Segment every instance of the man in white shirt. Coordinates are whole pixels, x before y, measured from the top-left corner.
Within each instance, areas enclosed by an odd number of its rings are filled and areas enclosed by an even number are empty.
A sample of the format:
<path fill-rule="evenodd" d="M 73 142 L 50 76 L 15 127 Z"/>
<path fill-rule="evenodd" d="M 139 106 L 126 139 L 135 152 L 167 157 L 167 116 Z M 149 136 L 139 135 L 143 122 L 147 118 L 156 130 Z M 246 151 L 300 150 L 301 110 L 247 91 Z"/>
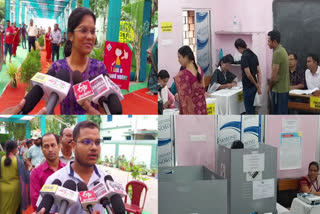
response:
<path fill-rule="evenodd" d="M 51 184 L 55 179 L 59 179 L 63 185 L 67 180 L 72 180 L 77 184 L 81 181 L 87 184 L 89 190 L 93 187 L 95 182 L 105 183 L 104 178 L 107 174 L 101 170 L 95 165 L 100 155 L 101 149 L 100 141 L 101 142 L 100 136 L 99 129 L 98 125 L 90 121 L 82 121 L 76 125 L 73 131 L 73 141 L 75 144 L 75 161 L 71 161 L 63 168 L 57 171 L 53 174 L 47 179 L 45 184 Z M 80 199 L 78 202 L 68 207 L 65 214 L 87 214 L 87 212 L 81 208 Z M 93 208 L 92 214 L 104 214 L 105 210 L 101 204 L 96 204 Z M 50 214 L 56 212 L 60 209 L 57 204 L 53 204 Z M 37 202 L 38 207 L 43 199 L 40 195 Z M 37 213 L 38 214 L 44 214 L 44 209 Z"/>
<path fill-rule="evenodd" d="M 58 28 L 58 24 L 56 24 L 54 25 L 54 29 L 55 30 L 51 31 L 50 35 L 50 39 L 52 44 L 52 62 L 54 62 L 54 56 L 57 55 L 57 60 L 59 60 L 59 51 L 61 40 L 61 32 Z"/>
<path fill-rule="evenodd" d="M 73 129 L 68 127 L 66 128 L 61 129 L 60 135 L 60 139 L 59 139 L 62 145 L 61 149 L 59 153 L 59 157 L 62 162 L 66 164 L 71 161 L 74 161 L 74 154 L 73 149 L 74 145 L 73 138 Z"/>
<path fill-rule="evenodd" d="M 28 160 L 28 164 L 26 165 L 32 165 L 32 168 L 34 168 L 41 164 L 41 162 L 44 156 L 43 155 L 41 148 L 41 142 L 42 138 L 41 137 L 41 133 L 38 131 L 34 131 L 32 137 L 32 138 L 34 145 L 30 147 L 30 148 L 27 155 Z"/>
<path fill-rule="evenodd" d="M 38 31 L 37 26 L 36 28 L 33 24 L 33 19 L 30 20 L 30 25 L 27 30 L 28 35 L 29 51 L 30 53 L 31 49 L 31 45 L 35 51 L 36 49 L 35 42 L 36 38 L 38 35 Z"/>
<path fill-rule="evenodd" d="M 305 73 L 305 77 L 307 88 L 310 90 L 312 90 L 316 88 L 320 89 L 320 74 L 319 57 L 315 54 L 309 54 L 307 57 L 307 66 L 308 68 Z"/>

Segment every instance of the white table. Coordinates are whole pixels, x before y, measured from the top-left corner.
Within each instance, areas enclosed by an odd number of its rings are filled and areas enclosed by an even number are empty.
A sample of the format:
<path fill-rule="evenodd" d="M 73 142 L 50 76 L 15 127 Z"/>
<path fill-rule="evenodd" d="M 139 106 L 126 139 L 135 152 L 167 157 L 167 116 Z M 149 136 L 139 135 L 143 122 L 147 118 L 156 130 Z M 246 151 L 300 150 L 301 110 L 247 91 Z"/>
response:
<path fill-rule="evenodd" d="M 164 109 L 163 111 L 163 115 L 179 115 L 179 109 L 175 108 L 173 109 Z"/>
<path fill-rule="evenodd" d="M 295 198 L 292 203 L 291 205 L 290 212 L 292 214 L 319 214 L 320 212 L 320 205 L 310 205 L 304 202 L 297 198 Z"/>
<path fill-rule="evenodd" d="M 216 114 L 228 114 L 226 115 L 233 114 L 238 114 L 238 115 L 244 112 L 245 112 L 242 93 L 242 83 L 240 82 L 237 86 L 230 89 L 222 89 L 211 93 L 211 97 L 216 98 L 215 111 Z"/>

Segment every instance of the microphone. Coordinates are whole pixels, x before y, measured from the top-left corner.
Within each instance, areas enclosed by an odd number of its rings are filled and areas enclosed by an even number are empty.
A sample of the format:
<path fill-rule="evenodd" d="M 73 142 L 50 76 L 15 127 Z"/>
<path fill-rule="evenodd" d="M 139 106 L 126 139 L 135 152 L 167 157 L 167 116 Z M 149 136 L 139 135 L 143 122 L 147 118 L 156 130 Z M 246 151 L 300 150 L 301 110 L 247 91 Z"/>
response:
<path fill-rule="evenodd" d="M 118 97 L 117 92 L 118 91 L 113 90 L 112 86 L 108 83 L 110 82 L 106 80 L 102 74 L 99 75 L 95 77 L 94 76 L 89 78 L 90 80 L 91 85 L 94 92 L 94 97 L 92 101 L 97 104 L 98 104 L 103 107 L 106 114 L 122 114 L 122 106 Z"/>
<path fill-rule="evenodd" d="M 56 74 L 55 70 L 54 69 L 50 69 L 47 73 L 48 74 L 37 73 L 36 76 L 35 74 L 31 80 L 33 87 L 29 93 L 25 96 L 25 104 L 23 108 L 20 112 L 19 114 L 21 115 L 25 115 L 32 111 L 33 109 L 39 102 L 43 96 L 44 95 L 43 86 L 43 85 L 46 81 L 48 77 L 45 75 L 49 75 L 54 77 Z"/>
<path fill-rule="evenodd" d="M 61 186 L 61 182 L 59 179 L 55 179 L 52 183 L 53 184 L 46 184 L 42 187 L 40 191 L 40 195 L 42 196 L 42 200 L 37 209 L 37 213 L 38 212 L 43 208 L 45 208 L 45 214 L 49 214 L 50 211 L 55 199 L 55 194 L 57 190 L 58 186 Z"/>
<path fill-rule="evenodd" d="M 67 180 L 63 185 L 63 187 L 58 187 L 58 188 L 55 195 L 58 204 L 60 201 L 60 207 L 59 214 L 65 214 L 68 207 L 75 203 L 77 203 L 79 196 L 78 197 L 78 192 L 76 192 L 76 183 L 72 180 Z"/>
<path fill-rule="evenodd" d="M 108 199 L 108 191 L 105 185 L 106 184 L 100 183 L 96 181 L 95 183 L 94 181 L 94 187 L 90 190 L 93 191 L 95 194 L 97 199 L 104 208 L 107 209 L 107 206 L 110 205 L 110 201 Z"/>
<path fill-rule="evenodd" d="M 120 195 L 116 194 L 111 197 L 111 201 L 112 207 L 115 213 L 116 214 L 125 214 L 125 206 Z"/>
<path fill-rule="evenodd" d="M 49 97 L 46 108 L 47 108 L 47 114 L 52 114 L 56 105 L 62 101 L 67 95 L 69 91 L 71 85 L 70 84 L 70 79 L 69 72 L 63 69 L 56 74 L 56 78 L 50 76 L 46 82 L 45 81 L 44 88 L 45 94 Z"/>
<path fill-rule="evenodd" d="M 83 208 L 91 214 L 93 212 L 93 208 L 98 202 L 95 193 L 92 191 L 88 191 L 87 185 L 83 182 L 80 181 L 77 186 L 78 186 L 79 195 L 81 204 Z"/>
<path fill-rule="evenodd" d="M 109 84 L 111 86 L 112 90 L 116 91 L 115 92 L 118 96 L 120 101 L 124 99 L 124 97 L 121 91 L 121 90 L 118 85 L 113 82 L 107 75 L 105 75 L 105 79 Z"/>
<path fill-rule="evenodd" d="M 82 106 L 85 100 L 88 100 L 89 102 L 93 99 L 94 93 L 91 86 L 90 82 L 88 80 L 84 81 L 83 80 L 82 75 L 80 71 L 74 71 L 72 75 L 73 83 L 73 89 L 76 100 L 79 105 Z"/>
<path fill-rule="evenodd" d="M 104 179 L 106 184 L 107 189 L 110 191 L 108 195 L 108 199 L 109 197 L 114 211 L 115 213 L 116 214 L 125 214 L 125 206 L 123 201 L 122 201 L 121 197 L 125 197 L 127 195 L 122 185 L 114 181 L 111 175 L 106 175 Z"/>

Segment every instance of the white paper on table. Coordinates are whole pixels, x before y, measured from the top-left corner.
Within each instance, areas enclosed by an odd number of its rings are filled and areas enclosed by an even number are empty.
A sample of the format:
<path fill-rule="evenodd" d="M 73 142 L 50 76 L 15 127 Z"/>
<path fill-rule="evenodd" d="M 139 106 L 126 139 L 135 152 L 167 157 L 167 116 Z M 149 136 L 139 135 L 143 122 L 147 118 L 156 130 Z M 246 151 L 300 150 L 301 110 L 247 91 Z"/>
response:
<path fill-rule="evenodd" d="M 302 149 L 301 134 L 297 133 L 281 133 L 280 155 L 280 170 L 299 169 L 301 168 L 302 164 Z"/>
<path fill-rule="evenodd" d="M 298 120 L 292 119 L 283 119 L 282 122 L 282 132 L 297 132 L 298 122 Z"/>
<path fill-rule="evenodd" d="M 254 181 L 253 182 L 253 200 L 256 200 L 266 198 L 270 198 L 274 197 L 275 186 L 274 183 L 274 179 L 264 179 L 266 180 Z"/>
<path fill-rule="evenodd" d="M 316 87 L 317 88 L 307 90 L 297 89 L 290 90 L 289 93 L 294 94 L 302 95 L 304 94 L 308 95 L 311 94 L 316 91 L 320 89 Z"/>
<path fill-rule="evenodd" d="M 264 153 L 261 153 L 257 154 L 249 154 L 243 155 L 243 172 L 251 172 L 260 171 L 264 171 L 265 163 L 265 155 Z"/>

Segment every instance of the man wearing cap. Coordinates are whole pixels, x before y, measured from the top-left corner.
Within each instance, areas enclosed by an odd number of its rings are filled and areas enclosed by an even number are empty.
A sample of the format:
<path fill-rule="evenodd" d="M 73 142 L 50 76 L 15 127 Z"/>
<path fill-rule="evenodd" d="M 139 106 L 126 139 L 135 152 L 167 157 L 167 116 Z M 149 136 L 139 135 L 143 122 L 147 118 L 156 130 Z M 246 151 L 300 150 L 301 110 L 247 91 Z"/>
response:
<path fill-rule="evenodd" d="M 32 170 L 30 177 L 30 188 L 31 202 L 34 209 L 35 211 L 37 208 L 36 203 L 38 199 L 40 192 L 41 189 L 44 184 L 49 176 L 53 174 L 56 171 L 64 167 L 65 165 L 59 158 L 59 156 L 58 156 L 61 145 L 59 142 L 59 136 L 52 133 L 47 133 L 43 135 L 42 140 L 40 144 L 41 145 L 41 149 L 45 157 L 45 161 L 41 164 Z"/>
<path fill-rule="evenodd" d="M 41 161 L 44 156 L 43 155 L 41 148 L 41 133 L 38 131 L 34 131 L 32 137 L 33 143 L 34 145 L 30 147 L 30 148 L 27 155 L 28 161 L 30 166 L 30 162 L 32 166 L 32 168 L 31 169 L 36 167 L 41 164 Z"/>

